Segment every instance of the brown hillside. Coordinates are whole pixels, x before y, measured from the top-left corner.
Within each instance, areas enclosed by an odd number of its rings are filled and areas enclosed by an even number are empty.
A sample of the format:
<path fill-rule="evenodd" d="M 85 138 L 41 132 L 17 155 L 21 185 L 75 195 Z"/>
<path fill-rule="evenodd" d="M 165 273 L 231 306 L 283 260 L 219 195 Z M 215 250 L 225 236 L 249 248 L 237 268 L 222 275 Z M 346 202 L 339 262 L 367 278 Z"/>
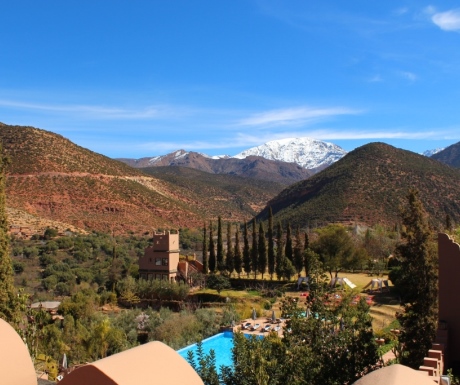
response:
<path fill-rule="evenodd" d="M 410 188 L 417 188 L 433 225 L 442 228 L 448 213 L 455 223 L 460 223 L 460 172 L 435 160 L 381 143 L 372 143 L 356 149 L 334 164 L 309 179 L 290 186 L 273 199 L 259 215 L 259 219 L 267 219 L 268 206 L 271 206 L 276 220 L 288 221 L 293 225 L 305 226 L 332 222 L 355 222 L 369 224 L 382 223 L 392 225 L 399 223 L 399 209 L 402 204 L 406 204 L 406 196 Z"/>
<path fill-rule="evenodd" d="M 253 216 L 265 205 L 266 201 L 278 193 L 282 189 L 278 185 L 272 189 L 265 186 L 260 190 L 264 193 L 257 194 L 251 191 L 251 187 L 246 187 L 246 193 L 240 195 L 230 192 L 222 197 L 219 193 L 220 188 L 215 181 L 210 185 L 197 186 L 195 179 L 182 177 L 171 181 L 146 174 L 127 165 L 78 146 L 61 136 L 47 131 L 31 127 L 11 126 L 0 124 L 0 140 L 3 144 L 5 154 L 11 159 L 7 177 L 7 205 L 17 213 L 14 217 L 10 217 L 10 224 L 20 226 L 30 226 L 26 214 L 35 218 L 42 218 L 44 223 L 33 225 L 39 228 L 50 221 L 55 221 L 86 230 L 110 231 L 115 230 L 122 232 L 129 231 L 142 232 L 160 227 L 192 227 L 202 225 L 203 221 L 214 219 L 221 215 L 224 220 L 241 221 Z M 235 187 L 231 187 L 233 181 L 227 181 L 229 191 L 241 188 L 240 181 Z M 19 214 L 24 212 L 24 219 Z"/>

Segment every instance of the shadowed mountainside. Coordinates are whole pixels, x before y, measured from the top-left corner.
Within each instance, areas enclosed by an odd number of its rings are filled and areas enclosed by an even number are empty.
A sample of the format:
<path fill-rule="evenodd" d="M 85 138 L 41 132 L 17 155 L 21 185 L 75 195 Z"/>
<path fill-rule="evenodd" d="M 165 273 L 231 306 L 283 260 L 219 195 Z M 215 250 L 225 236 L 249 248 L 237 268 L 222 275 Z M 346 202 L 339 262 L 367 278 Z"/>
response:
<path fill-rule="evenodd" d="M 290 222 L 294 226 L 304 227 L 331 222 L 352 222 L 369 224 L 382 223 L 393 225 L 399 222 L 399 207 L 407 202 L 406 197 L 410 188 L 416 188 L 433 225 L 443 228 L 448 213 L 454 222 L 460 223 L 460 172 L 437 161 L 409 151 L 398 149 L 383 143 L 372 143 L 356 149 L 334 164 L 309 179 L 290 186 L 269 202 L 266 208 L 257 217 L 264 221 L 268 216 L 268 206 L 272 207 L 276 221 Z"/>
<path fill-rule="evenodd" d="M 460 168 L 460 142 L 458 142 L 431 156 L 431 158 L 435 159 L 443 163 L 456 168 Z"/>

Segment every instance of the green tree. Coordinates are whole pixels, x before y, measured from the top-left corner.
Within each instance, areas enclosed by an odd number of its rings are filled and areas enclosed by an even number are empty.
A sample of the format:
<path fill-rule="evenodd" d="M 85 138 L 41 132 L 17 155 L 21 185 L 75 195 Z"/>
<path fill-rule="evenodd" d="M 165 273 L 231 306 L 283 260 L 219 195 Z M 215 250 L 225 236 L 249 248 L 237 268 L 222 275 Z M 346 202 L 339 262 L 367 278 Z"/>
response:
<path fill-rule="evenodd" d="M 408 206 L 402 209 L 401 213 L 403 228 L 401 233 L 402 241 L 397 247 L 396 253 L 401 262 L 401 275 L 398 284 L 404 288 L 400 290 L 404 311 L 397 316 L 400 323 L 402 331 L 399 337 L 403 347 L 403 354 L 401 358 L 401 363 L 417 369 L 422 363 L 436 336 L 438 309 L 437 305 L 438 285 L 437 255 L 434 241 L 429 227 L 426 213 L 416 190 L 410 190 L 408 196 Z"/>
<path fill-rule="evenodd" d="M 209 355 L 205 354 L 203 349 L 202 342 L 197 342 L 197 351 L 196 355 L 191 351 L 188 352 L 187 361 L 193 368 L 201 378 L 205 385 L 220 385 L 219 378 L 216 367 L 216 362 L 215 353 L 212 349 Z"/>
<path fill-rule="evenodd" d="M 303 257 L 303 247 L 299 227 L 297 227 L 295 239 L 294 252 L 293 264 L 297 273 L 299 277 L 304 266 L 303 265 L 304 260 Z"/>
<path fill-rule="evenodd" d="M 289 223 L 288 222 L 286 233 L 285 252 L 285 257 L 288 258 L 291 263 L 293 262 L 293 248 L 292 244 L 291 227 Z"/>
<path fill-rule="evenodd" d="M 204 223 L 203 226 L 203 242 L 202 246 L 203 252 L 202 260 L 203 266 L 203 274 L 208 274 L 209 267 L 208 266 L 208 253 L 207 234 L 206 223 Z"/>
<path fill-rule="evenodd" d="M 222 273 L 224 272 L 226 268 L 224 260 L 223 242 L 222 233 L 222 223 L 220 215 L 218 218 L 217 239 L 217 267 L 218 271 Z"/>
<path fill-rule="evenodd" d="M 275 270 L 278 280 L 280 280 L 283 276 L 283 259 L 285 258 L 283 254 L 283 248 L 282 229 L 281 224 L 282 223 L 278 222 L 277 227 L 276 246 L 277 244 L 276 251 Z"/>
<path fill-rule="evenodd" d="M 352 239 L 344 227 L 340 225 L 328 225 L 325 228 L 318 230 L 319 237 L 312 245 L 313 250 L 320 256 L 320 259 L 324 266 L 325 270 L 329 272 L 331 280 L 333 276 L 333 272 L 335 272 L 335 277 L 338 277 L 338 272 L 347 266 L 353 256 L 354 246 Z"/>
<path fill-rule="evenodd" d="M 264 274 L 266 270 L 267 260 L 267 248 L 264 228 L 262 222 L 259 223 L 258 244 L 258 262 L 257 264 L 258 268 L 258 272 L 261 273 L 263 279 Z"/>
<path fill-rule="evenodd" d="M 230 277 L 232 273 L 233 272 L 235 263 L 234 258 L 234 250 L 232 244 L 231 228 L 231 224 L 227 222 L 227 243 L 226 264 L 226 269 L 228 273 Z"/>
<path fill-rule="evenodd" d="M 58 234 L 58 230 L 53 228 L 47 227 L 44 233 L 44 236 L 43 236 L 45 240 L 49 240 L 57 236 Z"/>
<path fill-rule="evenodd" d="M 247 275 L 248 279 L 251 271 L 251 258 L 249 245 L 248 232 L 247 224 L 245 221 L 244 225 L 243 236 L 243 243 L 244 241 L 243 250 L 243 266 L 244 270 Z"/>
<path fill-rule="evenodd" d="M 14 274 L 12 261 L 10 255 L 10 246 L 8 232 L 8 226 L 5 203 L 6 199 L 5 192 L 5 188 L 6 168 L 9 162 L 8 158 L 4 155 L 2 147 L 0 145 L 0 317 L 6 320 L 7 322 L 16 323 L 20 321 L 20 306 L 14 284 Z"/>
<path fill-rule="evenodd" d="M 288 280 L 291 280 L 292 277 L 295 273 L 295 268 L 292 263 L 288 258 L 284 257 L 282 263 L 282 265 L 283 277 Z"/>
<path fill-rule="evenodd" d="M 315 261 L 319 259 L 319 257 L 311 248 L 307 248 L 304 252 L 303 258 L 303 264 L 306 274 L 306 276 L 309 276 L 314 262 Z"/>
<path fill-rule="evenodd" d="M 217 265 L 216 257 L 216 253 L 214 244 L 213 229 L 212 223 L 210 221 L 209 232 L 209 264 L 208 262 L 210 272 L 213 273 L 216 271 L 216 263 Z"/>
<path fill-rule="evenodd" d="M 231 287 L 230 282 L 230 280 L 226 277 L 222 275 L 210 274 L 207 278 L 206 282 L 206 286 L 209 288 L 216 290 L 220 294 L 222 290 L 226 289 Z"/>
<path fill-rule="evenodd" d="M 446 214 L 445 223 L 445 229 L 447 232 L 451 232 L 453 228 L 452 220 L 449 214 Z"/>
<path fill-rule="evenodd" d="M 257 277 L 258 267 L 258 241 L 256 225 L 256 220 L 257 219 L 253 218 L 252 225 L 252 238 L 251 259 L 251 267 L 254 274 L 254 279 L 258 278 Z"/>
<path fill-rule="evenodd" d="M 273 274 L 275 273 L 275 256 L 274 243 L 273 222 L 273 215 L 271 205 L 269 208 L 268 230 L 268 272 L 270 276 L 270 280 L 274 279 L 273 278 Z"/>
<path fill-rule="evenodd" d="M 308 249 L 310 246 L 309 236 L 308 233 L 308 228 L 304 235 L 304 251 Z"/>
<path fill-rule="evenodd" d="M 239 228 L 237 225 L 235 235 L 234 256 L 234 268 L 237 274 L 239 279 L 242 271 L 242 264 L 243 266 L 242 260 L 242 256 L 240 247 L 239 242 Z"/>

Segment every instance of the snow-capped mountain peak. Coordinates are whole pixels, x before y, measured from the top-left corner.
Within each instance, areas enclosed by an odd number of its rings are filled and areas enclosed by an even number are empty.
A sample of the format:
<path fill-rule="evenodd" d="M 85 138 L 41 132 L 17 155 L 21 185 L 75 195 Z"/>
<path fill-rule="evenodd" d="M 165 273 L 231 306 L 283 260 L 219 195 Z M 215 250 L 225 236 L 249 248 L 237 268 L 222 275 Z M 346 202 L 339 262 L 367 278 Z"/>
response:
<path fill-rule="evenodd" d="M 244 159 L 248 156 L 254 155 L 263 157 L 267 159 L 288 162 L 293 162 L 298 164 L 307 169 L 312 169 L 323 166 L 327 166 L 335 162 L 348 153 L 345 150 L 334 144 L 306 137 L 299 138 L 289 138 L 278 140 L 270 141 L 262 145 L 248 149 L 234 156 L 234 158 Z"/>
<path fill-rule="evenodd" d="M 435 149 L 427 150 L 422 153 L 422 155 L 429 157 L 430 157 L 435 154 L 436 154 L 445 149 L 446 148 L 437 148 Z"/>

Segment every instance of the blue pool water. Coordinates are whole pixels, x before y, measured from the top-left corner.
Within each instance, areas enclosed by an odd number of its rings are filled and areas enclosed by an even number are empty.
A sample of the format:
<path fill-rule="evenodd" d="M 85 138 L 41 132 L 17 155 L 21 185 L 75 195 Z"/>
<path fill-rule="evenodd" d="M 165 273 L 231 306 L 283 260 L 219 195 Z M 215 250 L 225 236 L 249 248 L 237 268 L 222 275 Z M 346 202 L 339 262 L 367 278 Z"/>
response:
<path fill-rule="evenodd" d="M 223 332 L 206 339 L 202 341 L 203 350 L 205 354 L 209 354 L 210 350 L 213 349 L 215 353 L 216 359 L 216 368 L 219 369 L 221 365 L 231 366 L 233 365 L 232 360 L 233 336 L 233 332 Z M 183 358 L 187 359 L 187 353 L 191 350 L 194 354 L 196 361 L 196 354 L 197 346 L 198 345 L 194 344 L 177 351 Z"/>

